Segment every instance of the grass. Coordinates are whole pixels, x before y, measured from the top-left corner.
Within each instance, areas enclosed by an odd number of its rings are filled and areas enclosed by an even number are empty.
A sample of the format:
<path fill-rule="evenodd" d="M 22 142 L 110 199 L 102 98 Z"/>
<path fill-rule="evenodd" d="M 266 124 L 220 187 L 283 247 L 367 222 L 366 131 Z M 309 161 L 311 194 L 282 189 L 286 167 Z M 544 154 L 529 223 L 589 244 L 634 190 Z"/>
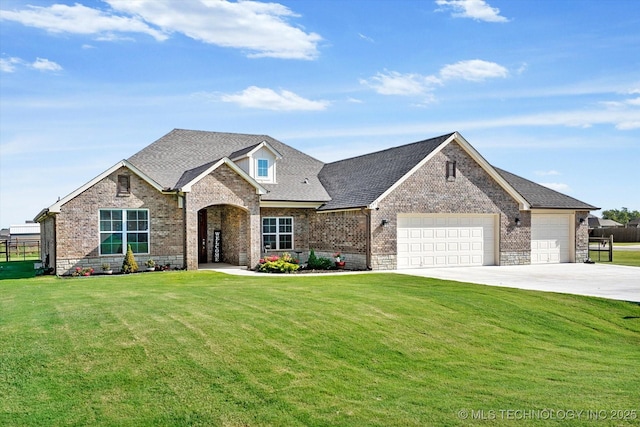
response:
<path fill-rule="evenodd" d="M 640 250 L 616 250 L 614 245 L 613 260 L 612 264 L 620 265 L 633 266 L 640 267 Z M 604 252 L 590 251 L 589 255 L 592 260 L 598 263 L 608 263 L 608 252 Z M 600 256 L 601 261 L 598 261 L 598 256 Z"/>
<path fill-rule="evenodd" d="M 513 420 L 500 418 L 500 410 L 636 411 L 636 419 L 598 421 L 598 425 L 637 425 L 640 396 L 640 305 L 594 298 L 489 287 L 390 274 L 370 274 L 317 277 L 239 277 L 210 272 L 169 272 L 124 276 L 59 279 L 52 277 L 0 281 L 0 426 L 98 425 L 103 426 L 330 426 L 382 426 L 467 425 L 479 423 L 478 414 L 498 414 L 490 425 L 513 425 Z M 519 420 L 518 425 L 556 425 L 565 420 Z M 586 415 L 571 425 L 594 425 Z"/>

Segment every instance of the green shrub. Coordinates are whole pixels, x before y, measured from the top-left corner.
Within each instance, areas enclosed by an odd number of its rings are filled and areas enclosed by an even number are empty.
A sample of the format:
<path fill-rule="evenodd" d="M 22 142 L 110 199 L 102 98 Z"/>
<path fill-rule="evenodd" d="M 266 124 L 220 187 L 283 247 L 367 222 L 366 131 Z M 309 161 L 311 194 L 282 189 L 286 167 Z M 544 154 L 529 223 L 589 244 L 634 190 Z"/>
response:
<path fill-rule="evenodd" d="M 328 258 L 321 257 L 319 258 L 316 256 L 313 249 L 311 249 L 309 257 L 307 264 L 307 269 L 320 270 L 328 270 L 334 268 L 334 263 Z"/>
<path fill-rule="evenodd" d="M 259 272 L 276 273 L 289 273 L 297 271 L 300 268 L 299 261 L 291 256 L 290 254 L 284 252 L 281 257 L 275 256 L 266 257 L 260 260 L 260 262 L 257 268 Z"/>
<path fill-rule="evenodd" d="M 122 272 L 125 273 L 132 273 L 137 272 L 139 268 L 134 256 L 130 245 L 128 245 L 127 252 L 124 259 L 122 266 Z"/>

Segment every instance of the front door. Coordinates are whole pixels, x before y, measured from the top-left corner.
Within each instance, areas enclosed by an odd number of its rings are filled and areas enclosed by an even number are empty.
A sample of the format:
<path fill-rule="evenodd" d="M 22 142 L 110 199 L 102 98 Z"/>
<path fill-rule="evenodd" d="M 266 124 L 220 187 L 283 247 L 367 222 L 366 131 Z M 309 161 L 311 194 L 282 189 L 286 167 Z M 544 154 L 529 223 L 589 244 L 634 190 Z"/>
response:
<path fill-rule="evenodd" d="M 208 261 L 207 256 L 207 210 L 203 209 L 198 212 L 198 263 L 205 263 Z"/>

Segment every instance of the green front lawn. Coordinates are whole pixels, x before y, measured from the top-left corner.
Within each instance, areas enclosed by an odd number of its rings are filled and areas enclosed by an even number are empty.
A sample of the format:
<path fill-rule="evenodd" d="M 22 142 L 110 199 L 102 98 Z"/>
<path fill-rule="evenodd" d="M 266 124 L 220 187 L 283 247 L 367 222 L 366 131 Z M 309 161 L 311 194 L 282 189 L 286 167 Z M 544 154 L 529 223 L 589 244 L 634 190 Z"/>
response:
<path fill-rule="evenodd" d="M 572 410 L 571 425 L 637 426 L 640 415 L 640 305 L 594 298 L 489 287 L 390 274 L 370 274 L 315 277 L 238 277 L 209 272 L 166 272 L 120 276 L 59 279 L 52 277 L 0 281 L 0 426 L 54 426 L 77 425 L 128 426 L 360 426 L 565 425 Z"/>
<path fill-rule="evenodd" d="M 634 250 L 616 250 L 614 245 L 613 260 L 612 264 L 621 265 L 633 266 L 640 267 L 640 250 L 636 251 Z M 590 257 L 593 261 L 601 263 L 609 263 L 608 258 L 608 252 L 600 252 L 600 261 L 598 261 L 598 251 L 590 251 L 589 254 Z"/>

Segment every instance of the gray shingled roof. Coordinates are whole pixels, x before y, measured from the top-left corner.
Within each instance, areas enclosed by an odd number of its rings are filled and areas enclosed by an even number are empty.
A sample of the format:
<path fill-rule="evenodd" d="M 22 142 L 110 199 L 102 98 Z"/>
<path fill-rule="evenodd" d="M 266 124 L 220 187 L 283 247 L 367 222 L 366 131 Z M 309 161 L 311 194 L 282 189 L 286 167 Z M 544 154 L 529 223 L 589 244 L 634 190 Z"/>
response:
<path fill-rule="evenodd" d="M 262 185 L 270 192 L 261 198 L 267 201 L 314 201 L 321 202 L 330 200 L 329 196 L 319 180 L 318 175 L 323 166 L 323 163 L 305 154 L 266 135 L 258 135 L 227 133 L 175 129 L 169 133 L 130 157 L 128 161 L 166 189 L 175 189 L 179 188 L 194 178 L 217 160 L 251 149 L 265 140 L 283 156 L 277 163 L 277 181 L 288 185 L 266 184 Z"/>
<path fill-rule="evenodd" d="M 532 208 L 566 209 L 587 210 L 597 210 L 598 208 L 586 203 L 548 188 L 506 171 L 499 168 L 493 167 L 513 188 L 525 198 Z"/>
<path fill-rule="evenodd" d="M 128 161 L 166 189 L 177 189 L 184 186 L 217 161 L 225 157 L 239 156 L 250 151 L 265 140 L 269 144 L 283 156 L 277 163 L 277 184 L 262 184 L 269 193 L 261 197 L 266 201 L 301 201 L 326 202 L 319 210 L 347 209 L 369 206 L 414 167 L 450 137 L 453 133 L 365 155 L 326 164 L 268 136 L 175 129 L 169 133 L 129 158 Z M 598 208 L 498 168 L 494 169 L 535 208 L 594 210 Z"/>
<path fill-rule="evenodd" d="M 329 210 L 351 208 L 368 206 L 448 138 L 453 133 L 365 155 L 328 164 L 322 168 L 319 178 L 333 199 L 326 204 L 319 210 Z"/>

